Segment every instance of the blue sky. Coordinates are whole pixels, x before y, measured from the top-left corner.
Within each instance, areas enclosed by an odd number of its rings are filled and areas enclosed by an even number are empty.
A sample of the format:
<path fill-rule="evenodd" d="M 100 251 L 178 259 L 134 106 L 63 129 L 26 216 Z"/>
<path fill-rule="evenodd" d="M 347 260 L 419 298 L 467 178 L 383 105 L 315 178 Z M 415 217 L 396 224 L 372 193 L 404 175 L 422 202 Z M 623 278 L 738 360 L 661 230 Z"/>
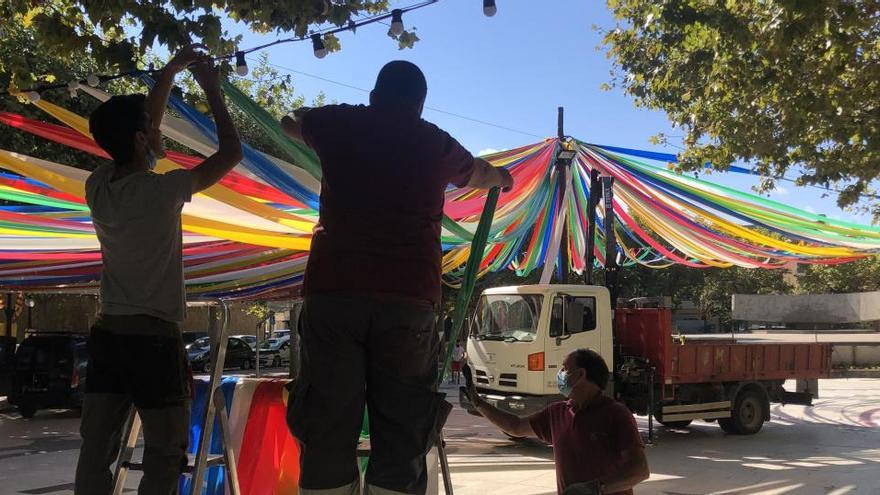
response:
<path fill-rule="evenodd" d="M 329 100 L 350 103 L 367 103 L 367 92 L 351 88 L 371 89 L 380 66 L 393 59 L 406 59 L 419 65 L 426 74 L 429 88 L 426 106 L 521 131 L 516 132 L 459 118 L 427 108 L 423 116 L 448 131 L 472 152 L 505 149 L 532 143 L 556 134 L 556 106 L 565 106 L 565 132 L 588 142 L 676 153 L 676 148 L 650 145 L 649 137 L 660 132 L 676 135 L 663 112 L 638 109 L 620 90 L 602 91 L 600 85 L 610 80 L 611 63 L 599 47 L 601 36 L 591 26 L 614 27 L 614 20 L 604 2 L 595 0 L 497 0 L 498 12 L 493 18 L 483 16 L 481 0 L 447 0 L 404 15 L 406 27 L 415 27 L 421 39 L 412 50 L 398 50 L 396 43 L 386 35 L 387 27 L 377 23 L 362 28 L 355 34 L 345 32 L 338 34 L 344 49 L 319 60 L 314 56 L 309 42 L 283 44 L 266 50 L 270 62 L 283 73 L 291 68 L 295 89 L 309 100 L 322 91 Z M 869 217 L 840 210 L 836 205 L 836 194 L 821 198 L 823 191 L 813 188 L 800 188 L 785 182 L 770 197 L 793 206 L 841 219 L 870 223 Z M 758 179 L 735 174 L 712 174 L 709 180 L 748 190 Z M 257 35 L 230 24 L 230 31 L 244 34 L 242 49 L 276 39 L 274 35 Z M 406 6 L 416 2 L 391 2 L 395 6 Z"/>

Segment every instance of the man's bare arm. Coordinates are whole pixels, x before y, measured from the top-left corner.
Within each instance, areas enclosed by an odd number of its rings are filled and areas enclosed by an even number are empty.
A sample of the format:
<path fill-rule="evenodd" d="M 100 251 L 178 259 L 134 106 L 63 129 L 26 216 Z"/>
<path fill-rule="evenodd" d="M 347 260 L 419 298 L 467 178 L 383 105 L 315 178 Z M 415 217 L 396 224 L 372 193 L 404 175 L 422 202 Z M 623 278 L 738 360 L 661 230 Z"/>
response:
<path fill-rule="evenodd" d="M 604 486 L 605 492 L 611 493 L 631 489 L 650 476 L 650 471 L 645 454 L 644 448 L 639 447 L 627 450 L 623 454 L 625 457 L 624 465 L 620 470 L 601 480 Z"/>
<path fill-rule="evenodd" d="M 508 434 L 514 437 L 537 437 L 530 424 L 527 418 L 523 418 L 500 410 L 480 398 L 472 382 L 465 389 L 471 402 L 480 413 L 493 424 Z M 469 381 L 467 372 L 465 373 L 466 381 Z"/>
<path fill-rule="evenodd" d="M 195 193 L 208 188 L 216 183 L 242 160 L 243 155 L 240 139 L 230 116 L 220 89 L 218 69 L 210 59 L 205 59 L 200 63 L 193 67 L 192 71 L 195 78 L 204 91 L 214 118 L 219 144 L 217 151 L 192 170 L 192 192 Z"/>
<path fill-rule="evenodd" d="M 202 56 L 198 50 L 206 48 L 202 44 L 192 44 L 184 48 L 169 61 L 156 78 L 155 84 L 146 98 L 145 109 L 151 120 L 152 127 L 158 129 L 161 125 L 170 94 L 174 84 L 174 77 Z M 153 149 L 162 149 L 158 145 Z"/>
<path fill-rule="evenodd" d="M 514 437 L 534 437 L 536 436 L 527 418 L 520 417 L 500 410 L 482 400 L 478 400 L 475 404 L 476 409 L 487 419 L 493 424 L 508 434 Z"/>
<path fill-rule="evenodd" d="M 489 189 L 493 187 L 501 187 L 503 191 L 508 192 L 513 186 L 513 179 L 509 172 L 503 168 L 493 166 L 485 160 L 480 158 L 474 158 L 474 171 L 467 185 L 469 187 L 480 189 Z"/>

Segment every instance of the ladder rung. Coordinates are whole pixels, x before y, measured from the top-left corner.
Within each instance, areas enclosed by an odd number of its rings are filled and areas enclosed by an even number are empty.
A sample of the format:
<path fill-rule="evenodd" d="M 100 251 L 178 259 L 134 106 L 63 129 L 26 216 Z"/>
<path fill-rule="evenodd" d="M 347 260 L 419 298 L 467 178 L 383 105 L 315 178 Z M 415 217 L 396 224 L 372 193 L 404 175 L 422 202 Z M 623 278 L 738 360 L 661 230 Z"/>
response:
<path fill-rule="evenodd" d="M 206 463 L 206 467 L 212 467 L 221 466 L 225 463 L 223 455 L 209 455 Z M 127 461 L 122 464 L 125 469 L 136 471 L 143 471 L 143 462 Z M 195 458 L 193 454 L 188 454 L 188 463 L 184 470 L 185 473 L 190 473 L 194 471 Z"/>

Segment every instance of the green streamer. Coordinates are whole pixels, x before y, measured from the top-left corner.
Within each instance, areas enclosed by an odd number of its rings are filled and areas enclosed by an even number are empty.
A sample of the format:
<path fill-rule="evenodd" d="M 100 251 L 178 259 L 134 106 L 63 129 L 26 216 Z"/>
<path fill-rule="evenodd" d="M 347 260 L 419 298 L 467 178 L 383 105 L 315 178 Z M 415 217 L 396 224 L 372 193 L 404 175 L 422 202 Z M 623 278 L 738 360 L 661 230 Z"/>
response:
<path fill-rule="evenodd" d="M 474 235 L 464 275 L 461 283 L 461 287 L 457 295 L 449 344 L 446 350 L 441 371 L 438 377 L 438 387 L 451 363 L 452 354 L 465 319 L 469 302 L 473 292 L 476 279 L 481 263 L 500 192 L 500 188 L 496 187 L 490 190 L 487 196 L 484 208 L 476 231 Z"/>
<path fill-rule="evenodd" d="M 320 180 L 322 175 L 319 159 L 310 148 L 287 137 L 283 132 L 278 122 L 275 118 L 226 79 L 221 79 L 221 86 L 223 91 L 236 107 L 241 111 L 252 118 L 266 134 L 268 138 L 291 158 L 295 164 L 306 171 L 315 178 Z"/>

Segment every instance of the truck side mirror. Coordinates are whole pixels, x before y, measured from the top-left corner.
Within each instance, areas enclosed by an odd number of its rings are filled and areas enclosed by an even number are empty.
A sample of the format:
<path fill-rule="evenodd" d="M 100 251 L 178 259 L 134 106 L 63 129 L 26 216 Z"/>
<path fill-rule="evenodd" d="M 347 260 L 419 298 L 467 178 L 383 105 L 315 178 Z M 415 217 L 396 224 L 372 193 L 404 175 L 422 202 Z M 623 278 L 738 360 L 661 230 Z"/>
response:
<path fill-rule="evenodd" d="M 561 341 L 570 338 L 570 334 L 566 328 L 566 318 L 567 308 L 570 298 L 567 294 L 558 294 L 554 299 L 552 309 L 549 336 L 555 337 L 558 345 L 560 345 Z M 557 302 L 559 306 L 557 310 Z"/>

